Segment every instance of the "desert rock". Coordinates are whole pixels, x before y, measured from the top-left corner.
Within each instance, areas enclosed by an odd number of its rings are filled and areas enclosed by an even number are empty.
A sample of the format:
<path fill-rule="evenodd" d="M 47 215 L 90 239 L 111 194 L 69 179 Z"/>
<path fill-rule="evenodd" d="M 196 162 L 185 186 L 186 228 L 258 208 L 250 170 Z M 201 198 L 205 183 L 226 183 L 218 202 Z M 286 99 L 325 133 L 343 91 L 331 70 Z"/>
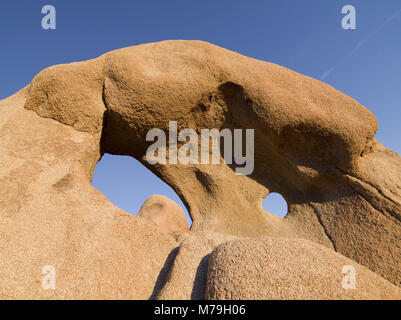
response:
<path fill-rule="evenodd" d="M 246 239 L 227 242 L 217 247 L 211 254 L 209 258 L 206 298 L 222 300 L 229 299 L 267 299 L 271 300 L 304 299 L 310 300 L 323 299 L 356 299 L 360 300 L 385 299 L 401 299 L 401 289 L 393 285 L 366 268 L 345 257 L 323 246 L 301 239 L 265 238 L 261 239 Z"/>
<path fill-rule="evenodd" d="M 182 209 L 177 203 L 170 199 L 164 196 L 160 195 L 152 195 L 145 201 L 137 215 L 148 219 L 155 223 L 159 228 L 161 230 L 165 232 L 184 232 L 189 231 L 189 228 L 184 211 Z"/>
<path fill-rule="evenodd" d="M 154 298 L 161 300 L 186 300 L 191 299 L 200 300 L 205 299 L 207 274 L 209 257 L 213 250 L 219 245 L 227 241 L 235 239 L 236 237 L 229 235 L 212 232 L 198 232 L 187 237 L 182 241 L 174 256 L 174 260 L 169 269 L 164 283 L 155 294 Z"/>
<path fill-rule="evenodd" d="M 371 270 L 397 286 L 401 286 L 401 157 L 374 139 L 378 126 L 374 115 L 356 101 L 328 85 L 275 64 L 253 59 L 202 41 L 163 41 L 116 50 L 89 61 L 53 66 L 42 71 L 20 92 L 0 102 L 0 296 L 4 298 L 149 298 L 159 291 L 157 284 L 162 271 L 170 268 L 183 238 L 163 232 L 148 219 L 130 215 L 110 203 L 91 183 L 94 168 L 104 153 L 133 156 L 175 190 L 187 207 L 192 219 L 191 234 L 213 232 L 232 237 L 277 237 L 289 239 L 303 238 L 324 246 Z M 189 128 L 199 131 L 204 128 L 254 129 L 255 170 L 250 176 L 238 175 L 228 164 L 148 164 L 145 153 L 151 142 L 145 140 L 147 132 L 154 127 L 166 131 L 170 121 L 177 121 L 178 129 Z M 288 214 L 284 219 L 263 211 L 262 201 L 271 192 L 279 192 L 288 203 Z M 57 272 L 57 290 L 46 291 L 41 287 L 42 267 L 53 264 Z M 193 266 L 200 264 L 197 257 Z M 188 297 L 188 289 L 182 295 Z"/>

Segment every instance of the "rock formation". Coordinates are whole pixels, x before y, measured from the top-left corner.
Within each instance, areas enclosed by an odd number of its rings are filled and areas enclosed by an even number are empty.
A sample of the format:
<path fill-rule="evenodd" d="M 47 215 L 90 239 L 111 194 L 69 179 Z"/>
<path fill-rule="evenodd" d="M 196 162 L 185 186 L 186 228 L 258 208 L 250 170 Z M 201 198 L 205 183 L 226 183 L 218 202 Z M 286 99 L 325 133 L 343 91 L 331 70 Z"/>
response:
<path fill-rule="evenodd" d="M 198 297 L 206 292 L 208 298 L 221 298 L 230 290 L 230 275 L 224 271 L 220 282 L 216 281 L 216 271 L 231 267 L 239 274 L 244 273 L 243 264 L 224 267 L 224 259 L 245 257 L 259 266 L 250 273 L 268 274 L 286 260 L 270 262 L 280 249 L 298 248 L 290 251 L 295 260 L 303 252 L 313 260 L 321 250 L 328 259 L 312 265 L 333 274 L 334 265 L 352 261 L 361 274 L 365 293 L 345 294 L 340 297 L 361 298 L 400 297 L 397 286 L 401 286 L 401 157 L 374 140 L 377 124 L 374 115 L 354 100 L 326 84 L 271 63 L 255 60 L 201 41 L 165 41 L 116 50 L 89 61 L 50 67 L 39 73 L 28 86 L 0 103 L 0 298 L 120 298 L 135 299 L 180 297 L 185 298 Z M 147 218 L 129 215 L 113 205 L 90 184 L 94 169 L 104 153 L 133 156 L 140 161 L 175 190 L 189 210 L 193 223 L 190 232 L 167 233 Z M 146 151 L 151 142 L 146 141 L 146 133 L 153 128 L 167 129 L 170 121 L 177 121 L 179 128 L 191 128 L 198 132 L 203 128 L 255 129 L 255 170 L 250 176 L 236 175 L 230 164 L 149 164 L 146 160 Z M 265 212 L 261 201 L 271 192 L 281 193 L 288 203 L 288 214 L 284 219 Z M 318 293 L 309 287 L 302 296 L 292 286 L 287 296 L 275 288 L 256 298 L 280 297 L 285 298 L 303 297 L 318 298 Z M 42 290 L 42 267 L 53 265 L 58 274 L 56 290 Z M 260 259 L 249 257 L 249 246 L 269 253 Z M 337 297 L 338 289 L 321 291 L 321 297 Z M 250 298 L 255 288 L 242 287 L 243 297 Z M 238 238 L 242 242 L 224 245 L 213 251 L 219 244 Z M 238 248 L 239 252 L 228 255 L 220 248 Z M 367 279 L 379 285 L 378 291 L 372 292 Z M 212 282 L 206 284 L 207 265 Z M 213 264 L 208 264 L 209 253 L 213 255 Z"/>
<path fill-rule="evenodd" d="M 183 210 L 177 203 L 166 197 L 161 195 L 152 195 L 145 201 L 137 215 L 137 216 L 146 218 L 153 222 L 158 226 L 159 230 L 163 231 L 167 233 L 172 232 L 184 232 L 189 231 L 189 227 Z"/>
<path fill-rule="evenodd" d="M 324 246 L 302 239 L 268 238 L 264 239 L 251 239 L 226 242 L 216 248 L 209 258 L 206 299 L 272 299 L 276 300 L 287 299 L 336 299 L 401 299 L 400 289 L 366 268 Z M 346 277 L 355 271 L 355 283 Z"/>

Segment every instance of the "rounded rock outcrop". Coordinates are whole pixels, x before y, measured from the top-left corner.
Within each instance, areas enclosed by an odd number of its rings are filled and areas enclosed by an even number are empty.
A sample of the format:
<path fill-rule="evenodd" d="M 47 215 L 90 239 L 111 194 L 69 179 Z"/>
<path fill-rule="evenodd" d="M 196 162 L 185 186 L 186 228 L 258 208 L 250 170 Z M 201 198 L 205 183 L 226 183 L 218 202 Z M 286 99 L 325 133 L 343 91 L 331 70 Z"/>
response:
<path fill-rule="evenodd" d="M 233 240 L 220 245 L 209 255 L 206 298 L 211 300 L 240 299 L 295 300 L 321 300 L 355 299 L 359 300 L 392 299 L 401 300 L 401 289 L 387 281 L 370 270 L 339 254 L 325 247 L 303 239 L 261 238 Z"/>
<path fill-rule="evenodd" d="M 157 225 L 161 231 L 169 233 L 170 232 L 185 232 L 189 231 L 189 228 L 184 211 L 177 203 L 167 197 L 160 195 L 152 195 L 146 199 L 144 203 L 140 209 L 137 215 L 144 218 L 149 219 Z"/>

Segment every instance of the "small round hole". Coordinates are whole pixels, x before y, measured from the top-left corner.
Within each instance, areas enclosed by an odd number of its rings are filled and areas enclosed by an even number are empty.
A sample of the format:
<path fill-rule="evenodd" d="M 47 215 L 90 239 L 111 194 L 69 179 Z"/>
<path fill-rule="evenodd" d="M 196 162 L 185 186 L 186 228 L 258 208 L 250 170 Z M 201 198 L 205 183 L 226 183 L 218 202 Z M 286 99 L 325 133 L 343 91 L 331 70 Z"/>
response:
<path fill-rule="evenodd" d="M 288 207 L 287 203 L 283 197 L 278 193 L 272 192 L 264 199 L 262 204 L 265 211 L 278 216 L 281 217 L 285 217 L 288 211 Z"/>

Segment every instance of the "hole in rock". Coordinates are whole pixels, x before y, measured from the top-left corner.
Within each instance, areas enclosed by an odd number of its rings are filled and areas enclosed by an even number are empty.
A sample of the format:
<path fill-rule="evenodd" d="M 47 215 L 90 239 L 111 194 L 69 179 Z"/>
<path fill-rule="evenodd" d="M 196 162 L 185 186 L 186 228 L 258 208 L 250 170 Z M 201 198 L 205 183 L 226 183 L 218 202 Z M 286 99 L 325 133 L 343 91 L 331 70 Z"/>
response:
<path fill-rule="evenodd" d="M 185 213 L 189 226 L 191 226 L 192 222 L 187 210 L 185 206 L 173 189 L 144 166 L 137 160 L 129 156 L 118 156 L 105 154 L 96 166 L 91 185 L 101 191 L 112 203 L 128 213 L 136 215 L 144 202 L 149 196 L 156 194 L 163 195 L 174 201 L 181 206 Z"/>
<path fill-rule="evenodd" d="M 270 213 L 281 217 L 285 217 L 288 211 L 288 206 L 286 200 L 278 193 L 272 192 L 264 199 L 262 204 L 265 211 L 269 212 Z"/>

